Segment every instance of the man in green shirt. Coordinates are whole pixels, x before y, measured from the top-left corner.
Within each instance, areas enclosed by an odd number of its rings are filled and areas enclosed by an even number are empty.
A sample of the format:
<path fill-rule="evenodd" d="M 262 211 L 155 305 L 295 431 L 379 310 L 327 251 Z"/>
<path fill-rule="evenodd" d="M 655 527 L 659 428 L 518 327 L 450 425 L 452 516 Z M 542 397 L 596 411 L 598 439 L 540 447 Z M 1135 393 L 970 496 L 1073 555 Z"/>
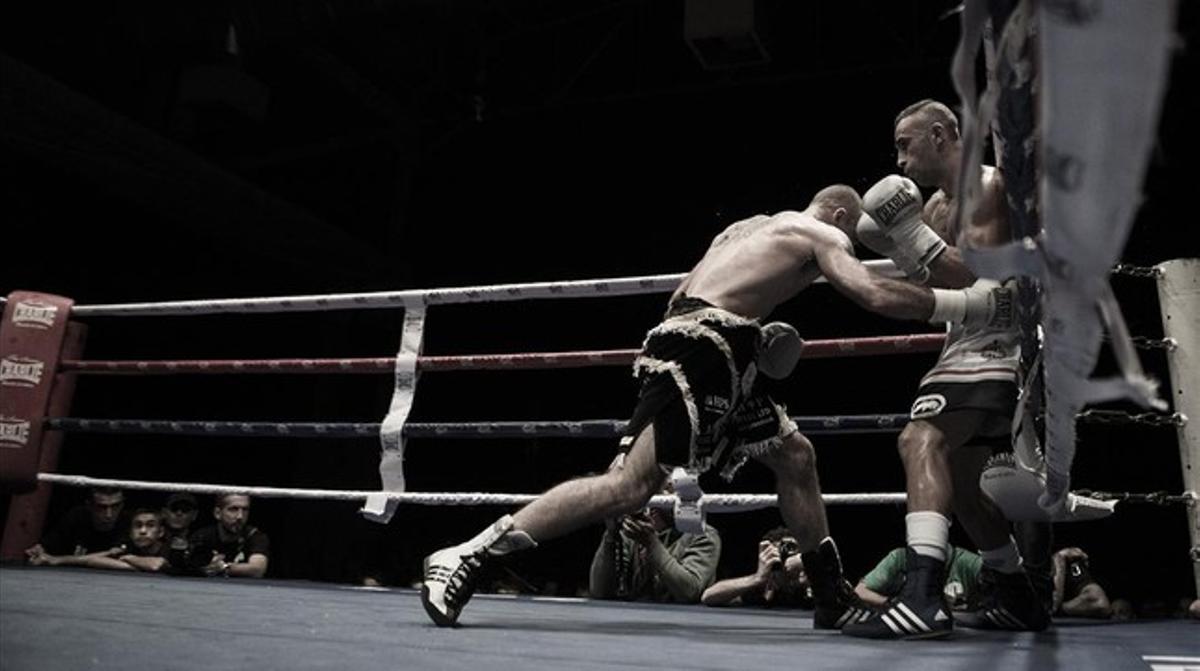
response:
<path fill-rule="evenodd" d="M 905 581 L 907 558 L 905 548 L 896 548 L 887 554 L 855 587 L 856 594 L 868 605 L 879 608 L 884 606 L 889 598 L 899 593 Z M 955 610 L 965 610 L 975 597 L 979 588 L 979 579 L 983 563 L 980 555 L 955 546 L 950 546 L 944 589 L 947 603 Z"/>

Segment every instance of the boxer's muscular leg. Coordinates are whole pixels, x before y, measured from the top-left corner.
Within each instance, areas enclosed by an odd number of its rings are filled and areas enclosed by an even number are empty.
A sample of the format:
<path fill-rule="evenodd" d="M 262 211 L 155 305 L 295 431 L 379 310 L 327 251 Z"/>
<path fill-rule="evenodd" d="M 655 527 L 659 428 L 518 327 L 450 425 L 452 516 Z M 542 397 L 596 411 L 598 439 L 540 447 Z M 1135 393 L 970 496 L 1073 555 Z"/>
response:
<path fill-rule="evenodd" d="M 565 534 L 604 519 L 634 512 L 644 506 L 646 501 L 661 490 L 666 477 L 656 462 L 653 424 L 649 424 L 637 437 L 623 465 L 603 474 L 570 480 L 557 485 L 513 515 L 513 527 L 528 534 L 539 543 Z"/>
<path fill-rule="evenodd" d="M 814 627 L 820 629 L 840 629 L 848 623 L 866 618 L 870 613 L 861 604 L 844 576 L 840 555 L 829 531 L 816 468 L 815 452 L 811 443 L 797 430 L 782 439 L 780 446 L 756 457 L 775 473 L 780 512 L 789 530 L 797 539 L 814 598 Z"/>
<path fill-rule="evenodd" d="M 661 487 L 665 477 L 655 462 L 652 424 L 640 433 L 622 467 L 610 469 L 606 474 L 567 481 L 553 488 L 514 515 L 506 515 L 466 542 L 436 551 L 425 559 L 421 599 L 426 612 L 438 626 L 453 626 L 472 595 L 483 566 L 493 557 L 536 546 L 539 542 L 562 535 L 587 524 L 637 510 Z"/>
<path fill-rule="evenodd" d="M 920 419 L 910 422 L 901 434 L 899 440 L 899 451 L 905 470 L 909 512 L 935 512 L 945 515 L 949 514 L 953 505 L 953 480 L 950 464 L 950 454 L 968 440 L 982 424 L 985 414 L 979 411 L 961 410 L 928 419 Z"/>
<path fill-rule="evenodd" d="M 802 552 L 808 552 L 816 548 L 822 539 L 829 535 L 827 520 L 816 469 L 816 456 L 811 442 L 799 432 L 794 432 L 785 437 L 781 446 L 755 458 L 774 471 L 780 512 L 788 529 L 796 537 Z"/>
<path fill-rule="evenodd" d="M 900 435 L 899 447 L 906 473 L 908 499 L 906 567 L 905 583 L 899 595 L 874 617 L 845 627 L 843 633 L 858 637 L 883 639 L 944 637 L 953 631 L 953 620 L 946 611 L 943 594 L 948 546 L 949 513 L 954 503 L 954 483 L 950 455 L 978 430 L 985 416 L 981 412 L 960 410 L 930 418 L 913 420 Z"/>
<path fill-rule="evenodd" d="M 980 491 L 979 480 L 985 463 L 991 455 L 991 448 L 973 445 L 964 445 L 955 450 L 949 458 L 953 483 L 953 509 L 956 516 L 980 551 L 991 550 L 1007 544 L 1010 540 L 1010 530 L 1008 522 L 992 502 Z"/>

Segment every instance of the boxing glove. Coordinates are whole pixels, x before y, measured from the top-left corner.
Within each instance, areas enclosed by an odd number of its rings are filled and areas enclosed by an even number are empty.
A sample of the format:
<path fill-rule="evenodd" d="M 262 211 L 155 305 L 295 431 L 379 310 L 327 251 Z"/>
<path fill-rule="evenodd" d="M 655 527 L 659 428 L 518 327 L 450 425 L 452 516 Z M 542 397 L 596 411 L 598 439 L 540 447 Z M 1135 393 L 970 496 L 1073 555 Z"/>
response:
<path fill-rule="evenodd" d="M 888 175 L 871 187 L 863 197 L 863 209 L 873 219 L 901 253 L 915 260 L 920 267 L 926 268 L 947 246 L 944 240 L 921 220 L 923 205 L 923 199 L 916 185 L 909 179 L 896 175 Z"/>
<path fill-rule="evenodd" d="M 758 370 L 771 379 L 784 379 L 793 371 L 800 357 L 804 342 L 794 327 L 783 322 L 770 322 L 763 327 L 762 346 L 756 361 Z"/>
<path fill-rule="evenodd" d="M 892 260 L 895 264 L 906 276 L 910 280 L 922 284 L 927 282 L 930 274 L 929 270 L 907 255 L 901 252 L 873 219 L 864 211 L 860 217 L 856 226 L 856 238 L 866 247 Z"/>

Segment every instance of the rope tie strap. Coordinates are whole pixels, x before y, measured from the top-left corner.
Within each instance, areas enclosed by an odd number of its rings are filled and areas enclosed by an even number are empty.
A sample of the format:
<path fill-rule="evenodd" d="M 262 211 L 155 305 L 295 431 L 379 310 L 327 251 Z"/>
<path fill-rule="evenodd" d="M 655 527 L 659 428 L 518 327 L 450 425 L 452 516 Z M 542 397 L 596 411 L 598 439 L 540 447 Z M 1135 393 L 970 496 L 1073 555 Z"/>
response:
<path fill-rule="evenodd" d="M 1117 501 L 1127 503 L 1140 503 L 1164 506 L 1181 504 L 1190 507 L 1195 507 L 1198 498 L 1195 492 L 1187 491 L 1180 494 L 1171 494 L 1166 491 L 1147 492 L 1143 493 L 1125 492 L 1110 492 L 1082 490 L 1077 494 L 1100 500 Z"/>
<path fill-rule="evenodd" d="M 1163 350 L 1168 352 L 1172 352 L 1177 348 L 1178 344 L 1175 339 L 1167 337 L 1163 338 L 1154 338 L 1143 336 L 1131 336 L 1130 340 L 1136 348 L 1144 350 Z M 1104 336 L 1105 341 L 1111 342 L 1111 337 L 1107 335 Z"/>
<path fill-rule="evenodd" d="M 1162 275 L 1163 271 L 1159 268 L 1155 266 L 1151 267 L 1138 266 L 1131 264 L 1120 263 L 1111 270 L 1112 274 L 1132 277 L 1147 278 L 1156 278 Z"/>
<path fill-rule="evenodd" d="M 1132 339 L 1134 345 L 1140 349 L 1161 349 L 1169 352 L 1173 351 L 1177 348 L 1178 344 L 1176 340 L 1170 337 L 1158 339 L 1141 336 L 1134 336 Z"/>
<path fill-rule="evenodd" d="M 1182 427 L 1186 425 L 1188 420 L 1187 416 L 1181 413 L 1166 414 L 1153 412 L 1133 413 L 1116 410 L 1088 409 L 1078 414 L 1076 419 L 1089 423 L 1113 425 L 1125 425 L 1134 424 L 1150 426 L 1160 426 Z"/>

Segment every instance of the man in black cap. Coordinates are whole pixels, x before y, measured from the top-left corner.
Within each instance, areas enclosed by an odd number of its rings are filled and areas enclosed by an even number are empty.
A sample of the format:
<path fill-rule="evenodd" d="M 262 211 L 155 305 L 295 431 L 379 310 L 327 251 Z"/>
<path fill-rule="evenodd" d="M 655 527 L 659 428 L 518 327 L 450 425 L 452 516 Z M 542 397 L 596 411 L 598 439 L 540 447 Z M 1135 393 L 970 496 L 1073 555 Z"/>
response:
<path fill-rule="evenodd" d="M 170 564 L 182 571 L 191 566 L 190 555 L 192 526 L 198 515 L 198 502 L 193 494 L 186 492 L 174 492 L 169 495 L 164 504 L 163 511 L 164 531 L 163 544 L 165 548 L 165 556 Z"/>

